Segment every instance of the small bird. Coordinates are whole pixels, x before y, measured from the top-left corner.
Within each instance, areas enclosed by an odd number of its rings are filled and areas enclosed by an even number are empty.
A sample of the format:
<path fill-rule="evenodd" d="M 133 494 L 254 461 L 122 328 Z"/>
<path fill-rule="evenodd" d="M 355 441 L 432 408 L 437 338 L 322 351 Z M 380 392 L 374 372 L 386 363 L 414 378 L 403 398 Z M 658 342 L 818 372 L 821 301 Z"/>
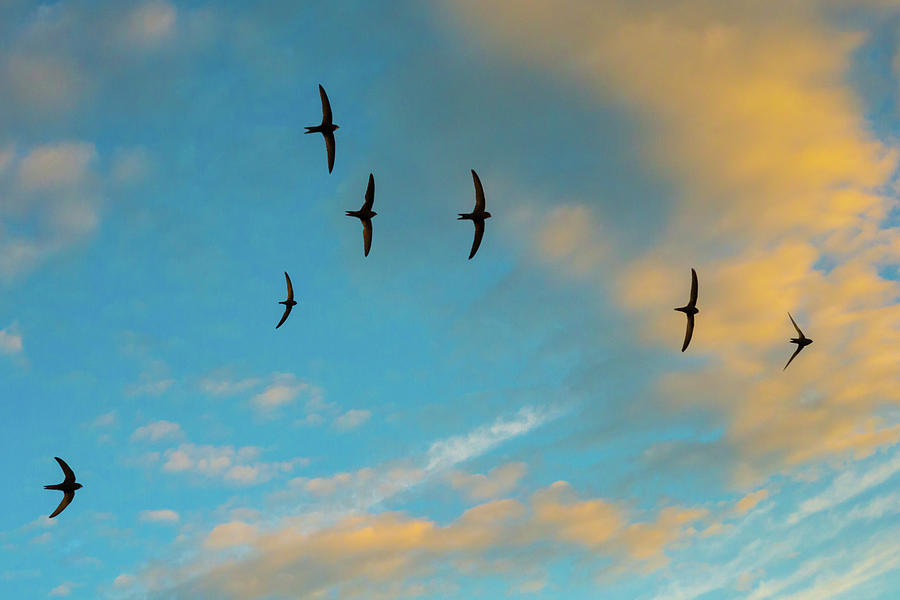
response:
<path fill-rule="evenodd" d="M 790 319 L 799 336 L 799 337 L 790 339 L 790 343 L 797 344 L 797 348 L 791 356 L 783 369 L 785 371 L 788 366 L 801 351 L 805 347 L 813 343 L 812 339 L 806 337 L 797 325 L 790 313 L 788 313 Z"/>
<path fill-rule="evenodd" d="M 685 313 L 687 318 L 687 324 L 685 336 L 681 351 L 684 352 L 691 341 L 694 328 L 695 316 L 699 311 L 696 307 L 698 292 L 698 280 L 696 272 L 692 267 L 692 282 L 689 303 L 683 307 L 675 308 L 674 310 Z"/>
<path fill-rule="evenodd" d="M 57 508 L 48 518 L 54 518 L 64 510 L 73 500 L 75 491 L 82 488 L 82 484 L 74 482 L 76 478 L 70 467 L 60 457 L 55 457 L 63 472 L 65 477 L 63 482 L 59 484 L 43 486 L 46 489 L 62 491 L 64 494 L 63 498 Z"/>
<path fill-rule="evenodd" d="M 474 257 L 481 243 L 483 237 L 486 219 L 491 218 L 491 213 L 485 210 L 485 196 L 482 184 L 479 177 L 473 169 L 472 172 L 476 195 L 476 203 L 474 211 L 470 213 L 459 213 L 458 220 L 469 220 L 473 221 L 475 228 L 475 234 L 472 247 L 470 252 L 469 259 Z"/>
<path fill-rule="evenodd" d="M 370 173 L 367 187 L 365 195 L 365 200 L 360 210 L 356 211 L 346 211 L 346 216 L 359 218 L 363 226 L 364 248 L 364 256 L 368 256 L 371 246 L 373 229 L 371 219 L 378 214 L 371 210 L 374 202 L 374 194 L 375 190 L 374 175 Z"/>
<path fill-rule="evenodd" d="M 340 127 L 332 122 L 332 112 L 329 100 L 324 89 L 320 83 L 319 89 L 322 107 L 323 116 L 321 124 L 316 126 L 309 126 L 305 127 L 305 134 L 312 133 L 321 133 L 324 137 L 326 146 L 328 163 L 328 170 L 330 174 L 333 168 L 335 156 L 335 144 L 334 131 Z"/>
<path fill-rule="evenodd" d="M 276 329 L 280 327 L 286 320 L 291 312 L 292 308 L 298 303 L 294 301 L 294 295 L 291 281 L 286 271 L 284 274 L 286 279 L 287 291 L 287 299 L 278 303 L 284 305 L 285 305 L 285 310 L 281 319 L 276 326 Z"/>

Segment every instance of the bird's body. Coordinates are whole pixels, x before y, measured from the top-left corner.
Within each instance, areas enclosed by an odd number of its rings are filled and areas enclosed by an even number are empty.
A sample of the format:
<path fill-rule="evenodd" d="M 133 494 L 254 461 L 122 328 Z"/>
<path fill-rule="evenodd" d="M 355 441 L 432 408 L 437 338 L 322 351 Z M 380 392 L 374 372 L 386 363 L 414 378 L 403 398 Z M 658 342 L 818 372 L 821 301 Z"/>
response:
<path fill-rule="evenodd" d="M 696 272 L 692 267 L 692 283 L 689 303 L 682 307 L 675 308 L 674 310 L 685 313 L 687 320 L 687 326 L 681 352 L 684 352 L 691 341 L 695 322 L 695 316 L 699 311 L 696 306 L 698 294 L 698 280 Z"/>
<path fill-rule="evenodd" d="M 286 280 L 288 298 L 284 301 L 280 301 L 279 303 L 285 306 L 284 313 L 276 327 L 277 330 L 286 320 L 291 312 L 292 308 L 298 303 L 294 299 L 292 284 L 287 272 L 284 273 Z"/>
<path fill-rule="evenodd" d="M 44 486 L 45 489 L 58 491 L 62 491 L 64 495 L 62 500 L 56 509 L 48 518 L 53 518 L 60 514 L 73 500 L 75 491 L 82 488 L 82 484 L 76 482 L 76 477 L 70 467 L 60 457 L 55 457 L 64 474 L 64 481 L 58 484 Z"/>
<path fill-rule="evenodd" d="M 334 132 L 340 127 L 333 123 L 331 105 L 323 87 L 319 84 L 319 89 L 323 115 L 322 122 L 318 125 L 305 127 L 305 134 L 314 133 L 320 133 L 323 135 L 326 145 L 328 168 L 330 174 L 333 168 L 335 155 L 335 143 Z"/>
<path fill-rule="evenodd" d="M 475 235 L 471 249 L 469 259 L 474 257 L 481 243 L 484 233 L 486 219 L 491 218 L 491 213 L 485 210 L 486 201 L 482 184 L 476 172 L 471 170 L 476 193 L 476 206 L 472 213 L 458 213 L 458 220 L 472 220 L 475 227 Z"/>
<path fill-rule="evenodd" d="M 359 218 L 363 226 L 364 248 L 364 256 L 368 256 L 371 247 L 373 228 L 371 219 L 378 214 L 371 209 L 374 203 L 375 186 L 373 174 L 370 173 L 364 202 L 361 208 L 355 211 L 345 211 L 347 216 Z"/>
<path fill-rule="evenodd" d="M 788 312 L 790 321 L 798 333 L 799 337 L 789 339 L 791 344 L 792 342 L 798 346 L 787 362 L 783 369 L 784 371 L 788 367 L 797 355 L 807 346 L 813 343 L 812 339 L 806 337 L 795 322 L 792 316 Z"/>

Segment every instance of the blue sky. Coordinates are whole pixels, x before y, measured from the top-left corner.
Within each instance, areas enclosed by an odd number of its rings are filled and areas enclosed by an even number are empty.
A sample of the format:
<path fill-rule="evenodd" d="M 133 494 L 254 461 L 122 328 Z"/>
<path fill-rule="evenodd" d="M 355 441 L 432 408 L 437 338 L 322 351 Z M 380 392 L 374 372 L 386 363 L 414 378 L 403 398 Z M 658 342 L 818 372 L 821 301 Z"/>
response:
<path fill-rule="evenodd" d="M 35 3 L 9 0 L 0 3 L 0 364 L 7 492 L 0 497 L 0 591 L 5 598 L 417 598 L 876 599 L 896 596 L 900 414 L 896 384 L 900 319 L 896 242 L 897 14 L 890 2 L 789 2 L 776 9 L 743 2 L 559 2 L 326 3 Z M 478 256 L 467 262 L 473 227 L 454 218 L 473 206 L 472 168 L 483 180 L 491 218 Z M 338 129 L 335 171 L 328 175 L 323 140 L 301 132 L 320 118 L 318 83 L 328 90 Z M 61 477 L 53 456 L 65 457 L 85 486 L 64 514 L 48 522 L 59 495 L 41 489 Z M 376 178 L 374 247 L 364 259 L 359 223 L 343 215 L 361 204 L 369 172 Z M 700 273 L 700 316 L 691 349 L 679 351 L 690 266 Z M 788 309 L 815 342 L 782 374 L 791 349 Z M 278 331 L 285 270 L 290 273 L 299 305 Z"/>

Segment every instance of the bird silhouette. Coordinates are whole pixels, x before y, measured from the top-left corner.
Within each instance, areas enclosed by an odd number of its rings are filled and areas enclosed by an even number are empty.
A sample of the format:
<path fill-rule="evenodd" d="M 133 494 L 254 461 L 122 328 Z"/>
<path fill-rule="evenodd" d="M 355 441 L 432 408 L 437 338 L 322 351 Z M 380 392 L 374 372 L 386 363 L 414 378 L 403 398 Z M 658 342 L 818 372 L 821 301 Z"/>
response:
<path fill-rule="evenodd" d="M 53 518 L 60 514 L 73 500 L 75 491 L 83 487 L 80 483 L 76 483 L 76 478 L 71 468 L 67 465 L 65 461 L 58 457 L 55 457 L 64 474 L 64 481 L 59 484 L 43 486 L 45 489 L 61 491 L 64 493 L 63 498 L 58 506 L 48 518 Z"/>
<path fill-rule="evenodd" d="M 333 123 L 332 111 L 329 100 L 324 89 L 320 83 L 319 88 L 323 115 L 321 124 L 314 126 L 309 126 L 305 127 L 305 134 L 314 133 L 321 133 L 324 137 L 326 146 L 328 163 L 328 170 L 330 174 L 333 168 L 335 156 L 335 144 L 334 131 L 340 127 Z"/>
<path fill-rule="evenodd" d="M 491 213 L 485 210 L 485 196 L 483 187 L 479 177 L 473 169 L 472 172 L 476 195 L 476 202 L 475 209 L 470 213 L 459 213 L 458 220 L 469 220 L 473 221 L 475 228 L 475 234 L 469 257 L 470 260 L 474 257 L 481 243 L 484 234 L 485 220 L 492 217 Z"/>
<path fill-rule="evenodd" d="M 286 320 L 291 312 L 292 308 L 298 303 L 294 301 L 294 294 L 291 281 L 286 271 L 283 275 L 285 275 L 287 290 L 287 299 L 278 303 L 286 306 L 280 321 L 276 326 L 276 329 L 280 327 Z"/>
<path fill-rule="evenodd" d="M 687 348 L 692 338 L 695 321 L 695 315 L 700 311 L 696 307 L 698 292 L 698 280 L 696 272 L 692 267 L 692 280 L 689 304 L 683 307 L 675 308 L 674 310 L 685 313 L 687 318 L 687 325 L 683 345 L 681 351 L 684 352 Z"/>
<path fill-rule="evenodd" d="M 786 370 L 788 366 L 801 351 L 805 347 L 813 343 L 812 339 L 806 337 L 800 329 L 789 312 L 788 314 L 790 319 L 799 336 L 799 337 L 790 339 L 790 343 L 797 344 L 797 347 L 782 370 Z"/>
<path fill-rule="evenodd" d="M 370 172 L 364 202 L 360 210 L 354 211 L 346 211 L 346 216 L 359 218 L 363 226 L 364 250 L 364 256 L 368 256 L 371 247 L 373 227 L 371 219 L 378 214 L 371 210 L 374 202 L 375 185 L 374 180 L 374 176 Z"/>

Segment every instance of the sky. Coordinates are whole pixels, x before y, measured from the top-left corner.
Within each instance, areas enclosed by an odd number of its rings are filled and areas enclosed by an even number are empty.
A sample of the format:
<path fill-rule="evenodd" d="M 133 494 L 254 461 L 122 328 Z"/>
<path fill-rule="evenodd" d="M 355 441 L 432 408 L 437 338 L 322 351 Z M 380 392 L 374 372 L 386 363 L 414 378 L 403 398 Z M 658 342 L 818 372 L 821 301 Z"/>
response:
<path fill-rule="evenodd" d="M 636 0 L 434 0 L 230 3 L 0 0 L 0 412 L 4 491 L 0 496 L 0 596 L 15 598 L 238 600 L 366 598 L 690 600 L 872 600 L 900 597 L 900 188 L 900 5 L 890 0 Z M 479 172 L 492 216 L 477 257 L 468 261 L 473 226 L 455 218 L 475 205 L 470 169 Z M 334 173 L 328 174 L 323 139 L 301 133 L 322 118 L 317 85 L 327 89 L 338 129 Z M 364 258 L 360 223 L 343 215 L 361 206 L 369 172 L 376 181 L 373 251 Z M 63 479 L 53 456 L 65 458 L 84 486 L 64 513 L 49 521 L 60 494 L 41 487 Z M 671 309 L 687 302 L 692 266 L 700 280 L 697 325 L 689 350 L 680 353 L 685 318 Z M 814 342 L 784 371 L 793 335 L 788 310 Z M 290 273 L 298 304 L 279 330 L 285 271 Z"/>

